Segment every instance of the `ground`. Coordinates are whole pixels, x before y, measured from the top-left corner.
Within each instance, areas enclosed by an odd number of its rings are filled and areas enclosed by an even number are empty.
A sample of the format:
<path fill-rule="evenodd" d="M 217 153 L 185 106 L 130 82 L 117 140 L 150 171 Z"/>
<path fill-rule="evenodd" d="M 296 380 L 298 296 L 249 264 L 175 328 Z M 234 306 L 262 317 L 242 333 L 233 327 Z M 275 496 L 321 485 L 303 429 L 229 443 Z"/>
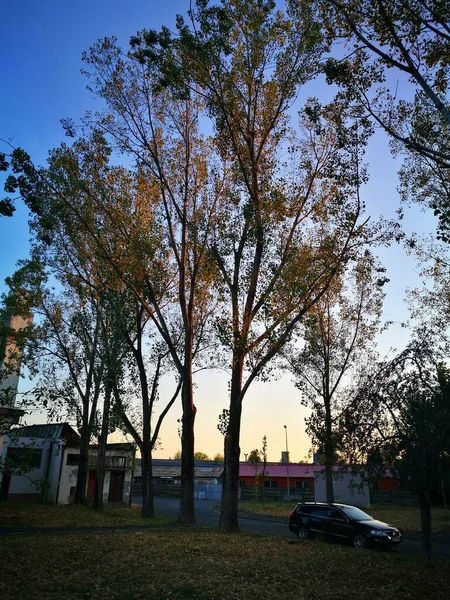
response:
<path fill-rule="evenodd" d="M 42 598 L 49 600 L 92 598 L 98 599 L 195 600 L 279 600 L 346 600 L 380 600 L 401 600 L 411 598 L 418 600 L 442 600 L 447 597 L 450 584 L 450 569 L 447 561 L 437 561 L 432 572 L 424 567 L 423 559 L 389 552 L 359 552 L 345 546 L 243 534 L 228 535 L 205 529 L 178 530 L 114 533 L 51 534 L 6 538 L 2 539 L 0 597 L 4 600 Z"/>
<path fill-rule="evenodd" d="M 449 559 L 436 559 L 432 569 L 426 567 L 422 556 L 409 555 L 401 552 L 365 551 L 360 552 L 349 546 L 316 541 L 301 541 L 290 535 L 224 534 L 207 527 L 174 528 L 170 522 L 159 519 L 149 523 L 156 528 L 136 531 L 66 531 L 29 535 L 13 535 L 1 537 L 0 599 L 4 600 L 42 598 L 49 600 L 96 599 L 141 600 L 361 600 L 408 600 L 447 600 L 450 587 Z M 0 502 L 0 524 L 42 526 L 44 518 L 47 526 L 78 525 L 138 525 L 142 522 L 136 509 L 113 509 L 103 514 L 86 507 L 47 507 L 40 505 L 17 505 Z"/>
<path fill-rule="evenodd" d="M 148 521 L 140 516 L 141 507 L 136 505 L 129 507 L 109 507 L 101 512 L 85 505 L 48 505 L 29 503 L 0 502 L 0 525 L 14 527 L 65 527 L 131 525 L 145 525 Z M 167 519 L 158 519 L 154 523 L 166 523 Z"/>

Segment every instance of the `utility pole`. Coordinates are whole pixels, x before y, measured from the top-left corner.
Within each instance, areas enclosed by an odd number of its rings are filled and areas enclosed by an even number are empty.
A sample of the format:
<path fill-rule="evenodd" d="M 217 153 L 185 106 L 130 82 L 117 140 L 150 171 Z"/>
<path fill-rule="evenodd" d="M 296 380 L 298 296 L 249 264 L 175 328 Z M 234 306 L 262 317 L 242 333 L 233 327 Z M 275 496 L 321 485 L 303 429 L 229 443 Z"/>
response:
<path fill-rule="evenodd" d="M 288 442 L 288 438 L 287 427 L 288 426 L 284 425 L 285 430 L 286 446 L 286 463 L 287 483 L 287 499 L 290 500 L 290 492 L 289 473 L 289 461 Z"/>

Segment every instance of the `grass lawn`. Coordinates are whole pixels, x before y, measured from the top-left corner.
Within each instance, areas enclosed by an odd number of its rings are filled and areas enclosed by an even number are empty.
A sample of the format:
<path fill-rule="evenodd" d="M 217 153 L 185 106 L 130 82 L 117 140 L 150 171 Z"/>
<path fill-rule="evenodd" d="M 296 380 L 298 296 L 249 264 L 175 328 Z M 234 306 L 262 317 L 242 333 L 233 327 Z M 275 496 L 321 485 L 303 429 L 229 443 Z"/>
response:
<path fill-rule="evenodd" d="M 70 533 L 29 535 L 1 538 L 0 598 L 6 600 L 43 598 L 47 600 L 70 600 L 75 599 L 116 600 L 292 600 L 442 600 L 447 599 L 450 586 L 450 565 L 448 561 L 436 561 L 434 569 L 425 568 L 423 559 L 394 552 L 358 551 L 350 547 L 323 543 L 244 534 L 229 535 L 205 529 L 191 528 L 184 530 L 153 530 L 134 532 Z"/>
<path fill-rule="evenodd" d="M 397 527 L 406 532 L 420 532 L 420 521 L 419 508 L 414 506 L 391 504 L 378 504 L 362 510 L 368 512 L 373 517 Z M 267 502 L 263 504 L 260 502 L 244 502 L 240 503 L 239 508 L 248 512 L 272 516 L 285 517 L 288 519 L 289 514 L 296 504 L 294 502 L 277 501 L 279 502 Z M 450 529 L 450 520 L 448 520 L 445 510 L 439 507 L 434 507 L 432 510 L 432 528 L 434 532 L 444 531 Z"/>
<path fill-rule="evenodd" d="M 418 506 L 404 506 L 392 504 L 378 504 L 370 507 L 367 512 L 381 521 L 386 521 L 395 525 L 406 532 L 420 532 L 420 514 Z M 434 507 L 431 509 L 432 517 L 432 531 L 437 532 L 450 530 L 450 521 L 444 509 L 440 507 Z"/>
<path fill-rule="evenodd" d="M 167 519 L 160 518 L 151 520 L 142 519 L 140 515 L 140 506 L 134 505 L 130 507 L 107 508 L 103 511 L 97 511 L 91 507 L 80 505 L 49 505 L 29 503 L 0 502 L 0 525 L 18 527 L 54 527 L 132 525 L 145 525 L 150 523 L 154 525 L 167 523 Z"/>

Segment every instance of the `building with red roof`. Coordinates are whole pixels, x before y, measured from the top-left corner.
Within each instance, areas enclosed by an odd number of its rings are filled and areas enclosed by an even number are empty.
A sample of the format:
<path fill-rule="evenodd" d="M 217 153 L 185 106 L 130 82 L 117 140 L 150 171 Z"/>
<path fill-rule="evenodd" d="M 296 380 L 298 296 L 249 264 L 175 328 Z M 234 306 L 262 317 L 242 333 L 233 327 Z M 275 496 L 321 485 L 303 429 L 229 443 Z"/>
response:
<path fill-rule="evenodd" d="M 306 463 L 289 463 L 289 465 L 277 463 L 267 463 L 265 470 L 264 486 L 271 488 L 287 489 L 287 483 L 289 477 L 289 489 L 309 489 L 314 488 L 314 470 L 318 465 Z M 259 463 L 255 471 L 255 466 L 250 463 L 240 463 L 239 474 L 240 487 L 255 486 L 255 474 L 257 487 L 263 487 L 263 477 L 261 476 L 263 469 L 263 464 Z"/>

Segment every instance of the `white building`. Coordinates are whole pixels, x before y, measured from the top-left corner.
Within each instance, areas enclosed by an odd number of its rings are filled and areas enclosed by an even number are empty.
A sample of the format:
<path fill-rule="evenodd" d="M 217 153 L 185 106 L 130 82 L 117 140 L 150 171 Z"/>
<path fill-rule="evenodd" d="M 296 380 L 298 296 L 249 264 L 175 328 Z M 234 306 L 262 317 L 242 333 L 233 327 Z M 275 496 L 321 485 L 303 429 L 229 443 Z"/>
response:
<path fill-rule="evenodd" d="M 365 507 L 370 505 L 370 492 L 368 484 L 362 478 L 358 473 L 353 473 L 349 471 L 334 469 L 333 476 L 333 482 L 334 498 L 335 502 Z M 327 502 L 326 491 L 325 473 L 323 467 L 314 466 L 314 493 L 316 502 Z"/>
<path fill-rule="evenodd" d="M 135 444 L 125 443 L 116 443 L 114 444 L 107 444 L 105 460 L 105 475 L 103 489 L 103 503 L 130 503 L 133 483 L 133 474 L 136 448 Z M 77 479 L 79 456 L 80 452 L 79 447 L 67 445 L 64 450 L 63 460 L 59 485 L 58 504 L 67 504 L 73 501 Z M 88 465 L 87 500 L 93 502 L 95 493 L 97 458 L 97 446 L 90 446 L 89 452 Z"/>
<path fill-rule="evenodd" d="M 78 474 L 79 446 L 79 434 L 66 422 L 57 424 L 35 425 L 13 429 L 4 437 L 0 457 L 0 463 L 3 467 L 3 475 L 0 486 L 0 500 L 39 501 L 56 504 L 67 504 L 73 501 Z M 130 503 L 135 450 L 135 444 L 107 444 L 104 485 L 103 492 L 104 502 Z M 91 446 L 89 451 L 87 493 L 88 500 L 94 499 L 97 457 L 97 447 Z"/>

